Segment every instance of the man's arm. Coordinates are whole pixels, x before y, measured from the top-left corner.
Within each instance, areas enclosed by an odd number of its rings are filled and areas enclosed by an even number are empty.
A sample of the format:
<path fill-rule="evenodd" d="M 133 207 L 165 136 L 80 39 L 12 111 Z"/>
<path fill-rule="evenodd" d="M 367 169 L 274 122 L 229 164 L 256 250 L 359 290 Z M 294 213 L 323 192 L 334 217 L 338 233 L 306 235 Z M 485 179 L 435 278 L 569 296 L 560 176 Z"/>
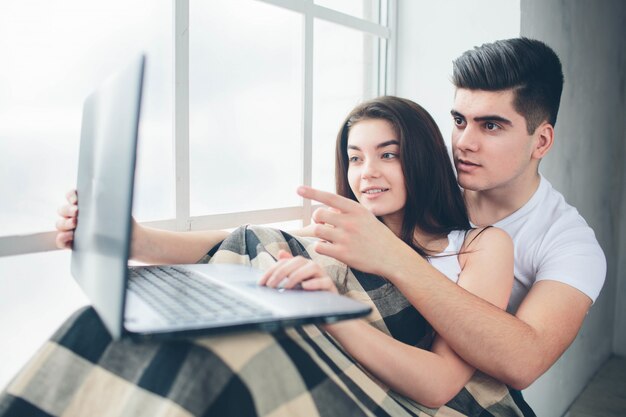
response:
<path fill-rule="evenodd" d="M 550 368 L 573 341 L 591 304 L 589 297 L 569 285 L 554 281 L 540 281 L 533 286 L 514 316 L 505 312 L 464 290 L 460 280 L 458 286 L 443 277 L 418 255 L 412 262 L 407 259 L 390 279 L 403 293 L 455 352 L 475 367 L 516 389 L 524 389 Z"/>
<path fill-rule="evenodd" d="M 549 368 L 573 341 L 591 304 L 590 298 L 571 286 L 554 281 L 541 281 L 535 284 L 514 316 L 501 310 L 464 289 L 462 276 L 458 285 L 448 279 L 397 237 L 370 213 L 358 203 L 333 194 L 302 186 L 298 192 L 302 196 L 325 204 L 333 209 L 317 209 L 313 217 L 317 224 L 313 228 L 313 234 L 322 240 L 315 246 L 318 253 L 333 257 L 355 268 L 383 276 L 392 281 L 449 345 L 465 360 L 473 366 L 516 389 L 524 389 Z"/>

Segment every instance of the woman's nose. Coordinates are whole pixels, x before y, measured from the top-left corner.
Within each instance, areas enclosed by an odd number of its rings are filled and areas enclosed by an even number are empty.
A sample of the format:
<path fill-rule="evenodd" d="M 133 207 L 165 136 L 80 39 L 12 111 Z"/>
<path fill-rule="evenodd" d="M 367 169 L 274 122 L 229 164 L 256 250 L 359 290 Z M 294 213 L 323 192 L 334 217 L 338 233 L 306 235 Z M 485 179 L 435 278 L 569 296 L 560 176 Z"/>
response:
<path fill-rule="evenodd" d="M 365 162 L 363 167 L 362 176 L 364 178 L 375 178 L 379 176 L 380 176 L 380 170 L 377 161 L 371 160 Z"/>

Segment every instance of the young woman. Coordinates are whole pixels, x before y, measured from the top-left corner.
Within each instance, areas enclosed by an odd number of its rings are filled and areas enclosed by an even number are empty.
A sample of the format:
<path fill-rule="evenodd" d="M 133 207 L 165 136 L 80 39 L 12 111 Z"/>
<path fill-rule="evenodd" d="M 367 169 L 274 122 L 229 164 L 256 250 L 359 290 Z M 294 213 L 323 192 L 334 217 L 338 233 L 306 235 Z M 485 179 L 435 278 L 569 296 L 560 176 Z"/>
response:
<path fill-rule="evenodd" d="M 471 229 L 464 204 L 442 136 L 430 115 L 416 103 L 396 97 L 381 97 L 358 106 L 347 117 L 338 135 L 336 150 L 336 182 L 338 194 L 360 203 L 379 219 L 390 231 L 423 256 L 428 257 L 431 263 L 452 280 L 457 281 L 462 277 L 462 286 L 502 309 L 506 308 L 513 280 L 513 257 L 512 242 L 506 233 L 498 229 Z M 352 320 L 325 327 L 357 361 L 394 390 L 427 406 L 438 407 L 450 401 L 471 378 L 474 369 L 466 363 L 440 338 L 436 336 L 430 351 L 407 345 L 379 331 L 362 320 Z M 338 291 L 334 282 L 318 264 L 301 256 L 293 257 L 282 251 L 279 261 L 264 274 L 261 284 L 275 287 L 280 284 L 288 289 L 300 283 L 303 289 Z M 325 216 L 333 214 L 327 210 L 320 210 L 314 214 L 318 229 L 328 229 L 316 232 L 333 240 L 333 227 L 324 225 Z"/>
<path fill-rule="evenodd" d="M 369 211 L 380 234 L 393 235 L 421 255 L 446 276 L 472 293 L 503 309 L 507 304 L 513 280 L 513 253 L 511 240 L 503 231 L 493 228 L 471 229 L 442 136 L 431 116 L 416 103 L 396 97 L 381 97 L 359 105 L 350 113 L 340 129 L 336 149 L 336 176 L 338 199 L 363 207 Z M 455 398 L 472 377 L 475 370 L 466 363 L 440 338 L 436 336 L 393 284 L 380 277 L 358 271 L 358 265 L 347 264 L 352 268 L 349 284 L 346 275 L 332 274 L 313 259 L 280 251 L 277 262 L 266 271 L 259 284 L 272 287 L 283 286 L 288 289 L 300 284 L 304 290 L 323 290 L 353 294 L 355 288 L 365 289 L 373 301 L 376 317 L 327 325 L 323 327 L 359 365 L 381 382 L 406 398 L 431 408 L 439 408 L 453 399 L 458 403 L 454 409 L 462 413 L 464 397 Z M 132 259 L 150 263 L 193 263 L 203 259 L 210 250 L 228 236 L 228 232 L 214 231 L 177 233 L 152 229 L 133 223 Z M 314 236 L 322 237 L 309 252 L 314 259 L 330 251 L 328 247 L 341 245 L 341 236 L 336 233 L 335 209 L 325 208 L 314 212 L 314 224 L 292 234 L 303 237 Z M 59 210 L 57 245 L 70 248 L 77 216 L 76 196 L 74 192 L 68 195 L 69 204 Z M 360 255 L 387 262 L 375 249 L 365 247 Z M 303 195 L 311 191 L 302 187 L 298 192 Z M 342 224 L 345 229 L 359 225 Z M 401 407 L 409 407 L 404 399 Z"/>

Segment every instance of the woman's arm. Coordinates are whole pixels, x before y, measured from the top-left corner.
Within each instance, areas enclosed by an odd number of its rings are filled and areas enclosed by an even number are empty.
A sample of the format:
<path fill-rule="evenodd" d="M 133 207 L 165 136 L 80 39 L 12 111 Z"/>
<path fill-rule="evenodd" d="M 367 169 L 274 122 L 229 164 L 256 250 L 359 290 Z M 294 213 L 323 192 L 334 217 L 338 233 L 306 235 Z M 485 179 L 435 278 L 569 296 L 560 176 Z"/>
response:
<path fill-rule="evenodd" d="M 140 225 L 133 220 L 131 248 L 131 259 L 148 264 L 187 264 L 196 263 L 214 247 L 228 236 L 230 232 L 217 230 L 186 232 L 175 232 L 151 228 Z"/>
<path fill-rule="evenodd" d="M 152 264 L 194 263 L 198 261 L 212 248 L 227 237 L 229 233 L 224 231 L 175 232 L 155 229 L 140 225 L 132 218 L 131 260 Z M 77 195 L 75 190 L 71 190 L 66 197 L 68 203 L 57 210 L 60 217 L 56 221 L 57 234 L 56 243 L 58 248 L 71 248 L 78 217 Z"/>
<path fill-rule="evenodd" d="M 351 320 L 325 326 L 326 330 L 364 367 L 392 389 L 426 406 L 435 408 L 443 405 L 453 398 L 469 380 L 475 369 L 461 359 L 442 338 L 436 337 L 431 351 L 420 349 L 398 341 L 361 320 Z M 507 304 L 513 280 L 513 253 L 512 242 L 506 233 L 498 229 L 491 228 L 480 233 L 473 231 L 469 233 L 467 241 L 472 243 L 465 246 L 458 258 L 462 268 L 461 275 L 465 289 L 503 309 Z M 336 291 L 331 279 L 327 277 L 323 269 L 312 261 L 301 257 L 294 258 L 281 252 L 278 263 L 268 270 L 260 283 L 274 287 L 282 283 L 287 289 L 301 283 L 304 289 L 320 289 Z M 491 274 L 484 274 L 487 269 Z"/>
<path fill-rule="evenodd" d="M 380 331 L 362 320 L 352 320 L 324 326 L 326 330 L 341 344 L 352 357 L 391 389 L 430 408 L 438 408 L 452 399 L 462 388 L 472 376 L 474 369 L 461 360 L 441 339 L 437 337 L 430 351 L 405 344 Z"/>

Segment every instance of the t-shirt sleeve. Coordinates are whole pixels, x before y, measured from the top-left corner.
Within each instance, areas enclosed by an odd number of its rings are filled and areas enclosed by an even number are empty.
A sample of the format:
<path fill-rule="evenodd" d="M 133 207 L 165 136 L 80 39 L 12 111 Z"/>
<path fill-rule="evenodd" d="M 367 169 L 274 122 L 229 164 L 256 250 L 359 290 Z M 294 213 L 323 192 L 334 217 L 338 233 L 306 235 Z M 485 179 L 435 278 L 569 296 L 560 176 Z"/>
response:
<path fill-rule="evenodd" d="M 595 302 L 603 286 L 607 269 L 605 255 L 595 237 L 593 230 L 582 221 L 574 225 L 570 222 L 567 228 L 558 224 L 553 225 L 542 243 L 541 256 L 536 276 L 536 282 L 542 280 L 552 280 L 562 282 L 572 286 L 586 294 Z"/>

